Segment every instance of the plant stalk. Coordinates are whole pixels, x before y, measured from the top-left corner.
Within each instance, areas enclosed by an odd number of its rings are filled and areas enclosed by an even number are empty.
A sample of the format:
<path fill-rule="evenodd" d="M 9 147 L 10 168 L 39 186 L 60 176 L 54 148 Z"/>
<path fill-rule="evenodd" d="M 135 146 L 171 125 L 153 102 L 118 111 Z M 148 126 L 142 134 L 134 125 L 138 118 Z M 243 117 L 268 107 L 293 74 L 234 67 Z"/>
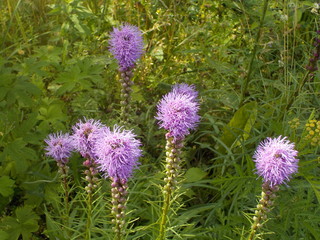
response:
<path fill-rule="evenodd" d="M 269 0 L 264 0 L 264 4 L 261 18 L 260 19 L 260 23 L 257 35 L 256 36 L 255 43 L 251 58 L 249 63 L 248 72 L 248 73 L 243 82 L 241 89 L 241 94 L 240 99 L 239 108 L 244 104 L 245 96 L 247 92 L 248 85 L 251 79 L 251 76 L 253 71 L 253 67 L 254 59 L 255 59 L 258 48 L 259 42 L 261 35 L 262 28 L 263 26 L 266 13 L 268 5 Z"/>
<path fill-rule="evenodd" d="M 131 95 L 133 82 L 131 81 L 133 74 L 132 69 L 123 69 L 125 70 L 121 70 L 121 77 L 120 81 L 121 85 L 121 100 L 120 104 L 121 106 L 120 119 L 123 125 L 127 125 L 127 124 L 129 121 L 129 112 L 131 108 L 130 105 Z"/>
<path fill-rule="evenodd" d="M 92 213 L 93 195 L 94 191 L 97 187 L 98 179 L 96 176 L 98 172 L 97 172 L 95 164 L 93 160 L 89 158 L 82 164 L 88 168 L 84 171 L 85 177 L 85 178 L 88 184 L 85 188 L 85 190 L 87 193 L 87 201 L 86 199 L 87 205 L 87 218 L 85 238 L 86 240 L 90 240 L 91 238 L 92 218 Z"/>
<path fill-rule="evenodd" d="M 267 213 L 270 212 L 277 194 L 274 194 L 279 190 L 279 186 L 275 185 L 277 186 L 270 187 L 268 183 L 263 183 L 262 186 L 261 198 L 260 198 L 259 202 L 255 211 L 255 214 L 253 218 L 253 224 L 252 222 L 250 233 L 248 237 L 248 240 L 254 240 L 257 232 L 262 226 L 267 219 Z"/>
<path fill-rule="evenodd" d="M 170 209 L 172 196 L 177 184 L 177 180 L 180 168 L 181 158 L 180 160 L 181 149 L 183 146 L 182 139 L 175 139 L 171 137 L 167 133 L 166 156 L 166 178 L 163 180 L 167 183 L 163 188 L 164 200 L 162 212 L 159 229 L 159 234 L 157 240 L 165 240 L 166 228 L 169 210 Z"/>

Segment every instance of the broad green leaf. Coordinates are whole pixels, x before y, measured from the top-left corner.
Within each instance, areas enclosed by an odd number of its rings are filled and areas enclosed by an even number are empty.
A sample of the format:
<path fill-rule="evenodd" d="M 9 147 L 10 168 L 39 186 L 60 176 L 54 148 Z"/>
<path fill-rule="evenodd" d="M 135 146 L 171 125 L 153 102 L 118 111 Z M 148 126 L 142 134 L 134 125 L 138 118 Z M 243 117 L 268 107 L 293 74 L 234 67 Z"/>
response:
<path fill-rule="evenodd" d="M 243 106 L 235 113 L 233 117 L 228 124 L 224 127 L 223 134 L 220 139 L 224 143 L 226 147 L 231 148 L 235 146 L 239 145 L 239 138 L 241 138 L 245 141 L 249 136 L 250 132 L 256 120 L 257 116 L 257 102 L 253 101 L 253 102 L 248 103 Z M 224 152 L 227 150 L 221 146 L 220 145 L 219 152 Z"/>
<path fill-rule="evenodd" d="M 0 239 L 3 240 L 7 240 L 9 236 L 5 231 L 1 230 L 0 231 Z"/>
<path fill-rule="evenodd" d="M 35 156 L 35 151 L 27 147 L 26 146 L 27 142 L 24 142 L 22 138 L 17 138 L 6 146 L 3 153 L 6 158 L 11 160 L 15 162 L 15 167 L 18 174 L 22 174 L 23 173 L 27 170 L 28 166 L 28 164 L 27 159 L 31 159 Z"/>
<path fill-rule="evenodd" d="M 13 194 L 14 190 L 13 189 L 15 181 L 11 179 L 7 176 L 3 176 L 1 177 L 0 178 L 0 194 L 5 197 L 7 197 Z"/>
<path fill-rule="evenodd" d="M 21 233 L 21 228 L 19 224 L 15 218 L 10 216 L 8 216 L 3 218 L 1 223 L 1 227 L 5 230 L 9 237 L 8 236 L 8 240 L 17 240 L 19 237 Z"/>
<path fill-rule="evenodd" d="M 32 233 L 38 230 L 39 226 L 38 225 L 39 216 L 33 212 L 32 207 L 30 206 L 23 206 L 25 207 L 20 207 L 16 209 L 15 213 L 16 217 L 10 217 L 10 216 L 3 218 L 2 222 L 2 226 L 6 231 L 9 235 L 9 236 L 8 240 L 17 240 L 22 234 L 22 239 L 25 240 L 30 240 L 32 236 Z"/>
<path fill-rule="evenodd" d="M 187 183 L 188 182 L 195 182 L 200 180 L 204 178 L 207 174 L 206 172 L 199 168 L 192 168 L 188 169 L 184 177 L 185 177 Z"/>

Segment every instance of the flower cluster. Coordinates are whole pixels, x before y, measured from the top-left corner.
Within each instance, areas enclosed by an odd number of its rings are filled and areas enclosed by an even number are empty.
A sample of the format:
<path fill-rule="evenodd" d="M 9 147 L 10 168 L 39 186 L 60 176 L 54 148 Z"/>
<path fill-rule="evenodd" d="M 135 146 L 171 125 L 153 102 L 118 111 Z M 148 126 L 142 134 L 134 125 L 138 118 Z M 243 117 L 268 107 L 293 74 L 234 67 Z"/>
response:
<path fill-rule="evenodd" d="M 131 131 L 125 130 L 120 127 L 116 126 L 111 130 L 100 122 L 92 119 L 82 121 L 81 120 L 72 127 L 73 135 L 59 133 L 57 134 L 50 134 L 45 141 L 48 146 L 44 149 L 47 151 L 47 155 L 52 157 L 58 161 L 67 162 L 73 150 L 77 151 L 85 158 L 84 165 L 88 168 L 85 172 L 91 171 L 89 175 L 95 176 L 96 172 L 94 168 L 98 165 L 97 168 L 107 176 L 117 179 L 122 179 L 127 180 L 132 174 L 133 169 L 139 165 L 138 160 L 141 155 L 141 143 Z"/>
<path fill-rule="evenodd" d="M 293 119 L 288 122 L 288 123 L 290 127 L 290 128 L 295 129 L 297 129 L 299 127 L 300 123 L 300 122 L 299 118 L 293 118 Z"/>
<path fill-rule="evenodd" d="M 180 94 L 189 96 L 189 97 L 195 101 L 197 101 L 198 93 L 196 90 L 194 85 L 189 85 L 185 83 L 180 83 L 182 84 L 175 84 L 172 88 L 172 92 L 174 92 L 176 94 Z"/>
<path fill-rule="evenodd" d="M 308 121 L 309 122 L 305 124 L 306 128 L 307 135 L 304 137 L 308 140 L 309 140 L 312 146 L 316 146 L 316 145 L 320 144 L 320 121 L 314 120 L 316 119 L 312 119 Z"/>
<path fill-rule="evenodd" d="M 117 60 L 120 67 L 122 71 L 126 71 L 128 69 L 132 68 L 143 53 L 143 43 L 142 32 L 138 28 L 138 27 L 126 24 L 121 26 L 118 28 L 114 28 L 109 42 L 110 46 L 109 50 Z"/>
<path fill-rule="evenodd" d="M 94 144 L 96 143 L 100 130 L 105 127 L 105 126 L 98 121 L 97 121 L 93 119 L 86 120 L 85 118 L 85 122 L 81 121 L 81 120 L 72 127 L 73 133 L 72 137 L 75 148 L 84 158 L 88 158 L 95 159 L 94 152 Z"/>
<path fill-rule="evenodd" d="M 74 149 L 74 147 L 72 143 L 71 138 L 69 134 L 63 134 L 61 132 L 54 134 L 50 134 L 45 140 L 45 141 L 47 145 L 45 149 L 46 151 L 46 155 L 51 157 L 55 159 L 58 162 L 62 162 L 60 163 L 66 164 Z"/>
<path fill-rule="evenodd" d="M 141 142 L 135 138 L 136 136 L 130 131 L 125 130 L 115 125 L 113 131 L 108 128 L 104 128 L 100 135 L 100 139 L 96 145 L 95 152 L 97 156 L 97 162 L 99 166 L 100 171 L 106 173 L 106 176 L 116 179 L 122 179 L 127 180 L 131 176 L 133 169 L 138 166 L 138 160 L 141 155 L 141 150 L 139 147 L 141 146 Z"/>
<path fill-rule="evenodd" d="M 157 106 L 158 110 L 156 118 L 159 122 L 160 127 L 166 129 L 169 133 L 170 136 L 178 139 L 182 139 L 189 134 L 191 130 L 195 129 L 200 119 L 198 112 L 199 108 L 199 104 L 196 98 L 197 94 L 193 85 L 189 86 L 186 84 L 178 84 L 173 87 L 172 91 L 165 95 L 162 99 Z"/>
<path fill-rule="evenodd" d="M 264 182 L 269 184 L 271 188 L 272 187 L 286 182 L 284 181 L 288 181 L 293 173 L 297 172 L 298 166 L 298 161 L 297 157 L 298 153 L 294 148 L 294 144 L 287 140 L 286 137 L 279 136 L 278 138 L 268 138 L 262 142 L 260 144 L 257 148 L 253 157 L 256 164 L 257 174 L 263 178 Z"/>

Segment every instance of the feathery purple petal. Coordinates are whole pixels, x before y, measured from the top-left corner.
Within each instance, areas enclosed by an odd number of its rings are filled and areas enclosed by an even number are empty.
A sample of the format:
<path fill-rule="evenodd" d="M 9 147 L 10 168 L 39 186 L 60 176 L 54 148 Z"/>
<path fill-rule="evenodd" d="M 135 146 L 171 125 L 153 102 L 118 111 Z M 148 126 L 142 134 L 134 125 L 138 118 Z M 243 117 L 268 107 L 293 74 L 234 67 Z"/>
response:
<path fill-rule="evenodd" d="M 104 128 L 103 132 L 100 135 L 99 141 L 97 142 L 95 147 L 95 151 L 97 158 L 96 162 L 100 171 L 105 173 L 105 175 L 115 179 L 122 179 L 127 180 L 132 174 L 133 170 L 139 165 L 138 160 L 142 153 L 141 149 L 139 147 L 141 146 L 141 142 L 135 138 L 137 136 L 131 132 L 133 131 L 124 130 L 116 125 L 112 131 L 108 128 Z"/>
<path fill-rule="evenodd" d="M 185 91 L 181 92 L 181 88 L 177 87 L 163 97 L 160 101 L 157 106 L 158 109 L 156 118 L 159 122 L 160 127 L 166 129 L 172 137 L 179 139 L 183 138 L 191 132 L 189 131 L 195 129 L 200 119 L 199 115 L 198 117 L 199 104 L 196 100 L 195 97 L 197 93 L 193 93 L 190 89 L 187 89 L 187 94 Z"/>
<path fill-rule="evenodd" d="M 194 85 L 189 85 L 185 83 L 180 83 L 182 84 L 175 84 L 172 88 L 172 92 L 174 92 L 176 94 L 185 94 L 191 97 L 192 99 L 197 100 L 198 94 L 198 92 L 196 90 Z"/>
<path fill-rule="evenodd" d="M 58 132 L 60 133 L 49 134 L 47 138 L 43 141 L 45 141 L 47 145 L 45 148 L 46 152 L 46 155 L 51 157 L 55 159 L 56 161 L 61 162 L 65 164 L 67 163 L 69 159 L 68 159 L 71 155 L 74 148 L 71 137 L 67 134 L 62 134 L 62 132 Z"/>
<path fill-rule="evenodd" d="M 256 173 L 263 178 L 264 182 L 269 183 L 271 187 L 284 183 L 287 181 L 289 181 L 292 174 L 297 172 L 298 168 L 298 161 L 297 157 L 298 153 L 294 148 L 294 143 L 292 143 L 285 137 L 280 136 L 277 138 L 268 138 L 259 144 L 254 154 L 253 159 L 256 164 Z"/>
<path fill-rule="evenodd" d="M 110 34 L 111 36 L 109 43 L 110 47 L 109 50 L 117 60 L 119 65 L 123 70 L 134 67 L 136 61 L 140 58 L 143 53 L 143 42 L 142 33 L 138 27 L 127 24 L 121 26 L 118 28 L 114 28 L 112 33 Z"/>
<path fill-rule="evenodd" d="M 95 156 L 93 151 L 94 145 L 96 142 L 100 132 L 105 126 L 99 121 L 97 120 L 91 119 L 87 120 L 85 118 L 83 122 L 81 120 L 72 127 L 73 133 L 72 137 L 75 148 L 84 158 L 88 158 L 95 159 Z"/>

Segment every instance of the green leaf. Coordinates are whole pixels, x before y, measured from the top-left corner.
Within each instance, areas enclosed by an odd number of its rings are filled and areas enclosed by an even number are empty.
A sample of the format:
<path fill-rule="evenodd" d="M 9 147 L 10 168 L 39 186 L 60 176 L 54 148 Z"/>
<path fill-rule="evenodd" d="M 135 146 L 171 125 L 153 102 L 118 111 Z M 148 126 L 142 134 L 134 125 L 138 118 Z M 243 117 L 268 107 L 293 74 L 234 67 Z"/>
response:
<path fill-rule="evenodd" d="M 7 197 L 13 194 L 14 191 L 13 188 L 15 181 L 11 179 L 7 176 L 3 176 L 1 177 L 0 178 L 0 194 L 5 197 Z"/>
<path fill-rule="evenodd" d="M 27 158 L 28 159 L 32 158 L 33 157 L 29 155 L 31 154 L 33 155 L 35 154 L 34 150 L 30 149 L 26 146 L 26 142 L 24 142 L 22 138 L 18 138 L 8 144 L 4 149 L 3 153 L 6 158 L 11 160 L 15 162 L 15 167 L 18 174 L 22 174 L 23 173 L 27 170 L 28 166 Z"/>
<path fill-rule="evenodd" d="M 141 89 L 137 86 L 133 86 L 132 89 L 133 90 L 132 95 L 132 100 L 135 101 L 143 101 L 144 99 L 143 94 L 142 96 Z"/>
<path fill-rule="evenodd" d="M 38 230 L 39 226 L 38 225 L 39 216 L 33 212 L 32 207 L 30 206 L 23 206 L 25 207 L 20 207 L 16 209 L 15 213 L 16 217 L 10 217 L 10 216 L 3 218 L 2 223 L 2 227 L 9 235 L 9 236 L 8 240 L 17 240 L 22 234 L 22 239 L 25 240 L 30 240 L 32 236 L 32 233 Z"/>
<path fill-rule="evenodd" d="M 5 231 L 1 230 L 0 231 L 0 239 L 5 240 L 7 240 L 9 236 Z"/>
<path fill-rule="evenodd" d="M 249 136 L 250 132 L 256 120 L 257 116 L 257 102 L 253 101 L 253 102 L 248 103 L 243 106 L 235 113 L 233 117 L 228 124 L 224 127 L 223 132 L 223 134 L 220 139 L 224 143 L 226 147 L 231 148 L 239 145 L 240 143 L 239 139 L 241 138 L 245 141 Z M 222 146 L 220 146 L 219 151 L 220 152 L 224 152 L 227 150 Z"/>
<path fill-rule="evenodd" d="M 200 180 L 204 178 L 207 174 L 205 171 L 199 168 L 192 168 L 188 169 L 184 177 L 185 177 L 187 183 L 188 182 L 195 182 Z"/>
<path fill-rule="evenodd" d="M 317 178 L 310 176 L 305 176 L 306 179 L 310 185 L 315 194 L 318 201 L 319 204 L 320 202 L 320 182 Z"/>

